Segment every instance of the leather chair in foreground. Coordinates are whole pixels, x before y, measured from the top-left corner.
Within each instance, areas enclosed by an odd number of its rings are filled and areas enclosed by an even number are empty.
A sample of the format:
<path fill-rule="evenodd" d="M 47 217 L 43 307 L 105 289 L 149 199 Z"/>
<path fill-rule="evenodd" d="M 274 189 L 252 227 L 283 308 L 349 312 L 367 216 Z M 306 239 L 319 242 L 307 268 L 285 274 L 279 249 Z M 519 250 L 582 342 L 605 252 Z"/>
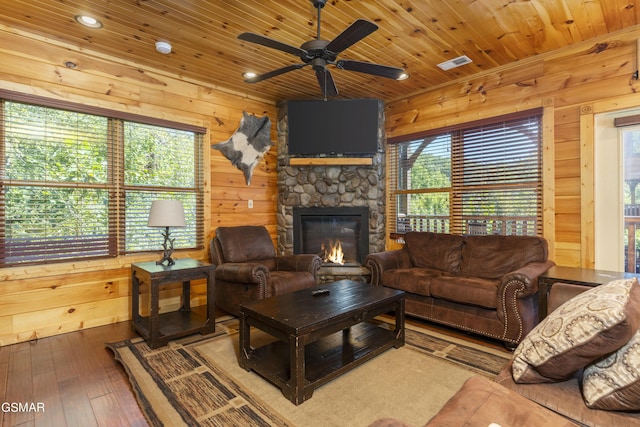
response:
<path fill-rule="evenodd" d="M 266 228 L 262 226 L 238 226 L 236 227 L 220 227 L 216 229 L 216 235 L 211 242 L 210 260 L 216 267 L 215 300 L 217 307 L 237 316 L 240 304 L 315 286 L 317 282 L 317 272 L 321 264 L 320 256 L 312 254 L 277 255 L 271 238 Z"/>

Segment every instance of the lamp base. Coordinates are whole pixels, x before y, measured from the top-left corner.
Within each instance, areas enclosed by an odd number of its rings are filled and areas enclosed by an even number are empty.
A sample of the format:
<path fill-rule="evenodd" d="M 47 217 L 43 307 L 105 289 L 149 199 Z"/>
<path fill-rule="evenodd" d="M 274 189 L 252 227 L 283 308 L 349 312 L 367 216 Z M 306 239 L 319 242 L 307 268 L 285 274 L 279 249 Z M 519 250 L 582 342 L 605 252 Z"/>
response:
<path fill-rule="evenodd" d="M 171 266 L 175 264 L 175 260 L 172 257 L 164 255 L 162 259 L 158 261 L 156 261 L 156 265 L 164 265 L 166 261 L 167 265 L 167 266 Z"/>
<path fill-rule="evenodd" d="M 175 239 L 170 239 L 169 227 L 166 227 L 162 234 L 164 238 L 163 246 L 164 250 L 163 252 L 163 256 L 160 260 L 156 262 L 156 265 L 163 265 L 166 261 L 168 266 L 175 265 L 175 261 L 172 257 L 174 250 L 174 243 Z"/>

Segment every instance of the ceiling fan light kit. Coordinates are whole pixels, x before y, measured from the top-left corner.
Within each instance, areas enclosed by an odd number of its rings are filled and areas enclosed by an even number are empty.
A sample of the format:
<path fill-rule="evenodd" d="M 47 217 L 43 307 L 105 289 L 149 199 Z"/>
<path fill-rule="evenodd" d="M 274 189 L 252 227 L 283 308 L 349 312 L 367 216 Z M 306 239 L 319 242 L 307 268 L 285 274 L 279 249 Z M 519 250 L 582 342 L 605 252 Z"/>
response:
<path fill-rule="evenodd" d="M 350 60 L 337 60 L 338 54 L 378 29 L 378 25 L 363 19 L 358 19 L 332 40 L 324 40 L 320 38 L 321 18 L 321 11 L 327 0 L 310 0 L 318 12 L 317 23 L 317 38 L 304 43 L 298 48 L 258 34 L 246 32 L 239 35 L 238 39 L 288 53 L 299 57 L 302 63 L 290 65 L 262 74 L 250 77 L 245 73 L 245 83 L 255 83 L 295 70 L 305 67 L 310 65 L 315 72 L 321 90 L 324 97 L 337 95 L 338 91 L 331 73 L 327 65 L 331 65 L 339 69 L 358 72 L 398 80 L 404 75 L 408 77 L 401 68 L 366 62 Z"/>

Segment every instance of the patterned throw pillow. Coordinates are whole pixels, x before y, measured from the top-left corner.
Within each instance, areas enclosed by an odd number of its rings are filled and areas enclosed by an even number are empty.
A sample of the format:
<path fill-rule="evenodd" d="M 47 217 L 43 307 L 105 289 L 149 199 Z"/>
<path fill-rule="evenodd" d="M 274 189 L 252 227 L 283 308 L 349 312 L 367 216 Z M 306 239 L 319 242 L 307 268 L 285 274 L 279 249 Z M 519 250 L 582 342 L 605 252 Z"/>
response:
<path fill-rule="evenodd" d="M 587 367 L 584 372 L 582 393 L 588 408 L 627 411 L 640 410 L 640 329 L 622 348 L 602 360 Z"/>
<path fill-rule="evenodd" d="M 518 383 L 532 383 L 561 381 L 571 378 L 576 372 L 595 360 L 617 350 L 629 341 L 640 325 L 640 287 L 636 278 L 625 280 L 618 280 L 593 288 L 571 299 L 551 313 L 530 332 L 515 350 L 512 369 L 513 380 Z"/>

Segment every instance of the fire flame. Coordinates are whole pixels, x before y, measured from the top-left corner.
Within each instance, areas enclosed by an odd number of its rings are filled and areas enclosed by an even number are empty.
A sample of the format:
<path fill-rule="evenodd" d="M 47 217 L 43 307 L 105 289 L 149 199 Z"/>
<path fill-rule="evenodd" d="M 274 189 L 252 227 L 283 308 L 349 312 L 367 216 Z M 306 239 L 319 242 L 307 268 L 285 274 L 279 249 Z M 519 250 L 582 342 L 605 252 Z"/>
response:
<path fill-rule="evenodd" d="M 330 262 L 338 264 L 344 264 L 344 255 L 341 243 L 339 239 L 331 239 L 328 241 L 328 245 L 324 243 L 321 245 L 321 249 L 323 252 L 323 262 Z"/>

